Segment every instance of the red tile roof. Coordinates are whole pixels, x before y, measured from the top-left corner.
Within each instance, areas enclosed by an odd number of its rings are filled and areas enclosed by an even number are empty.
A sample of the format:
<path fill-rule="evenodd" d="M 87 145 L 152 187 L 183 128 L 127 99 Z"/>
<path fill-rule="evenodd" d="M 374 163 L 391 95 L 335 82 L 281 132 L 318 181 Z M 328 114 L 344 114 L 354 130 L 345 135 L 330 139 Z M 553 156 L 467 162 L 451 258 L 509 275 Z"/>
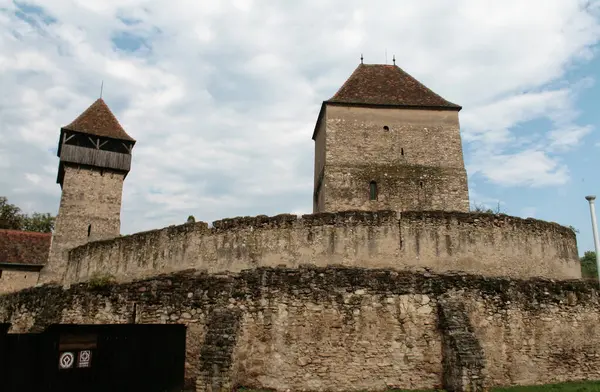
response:
<path fill-rule="evenodd" d="M 443 108 L 461 110 L 460 106 L 446 100 L 432 91 L 396 65 L 360 64 L 337 92 L 327 103 L 337 103 L 354 104 L 399 106 L 429 108 Z"/>
<path fill-rule="evenodd" d="M 91 135 L 129 141 L 136 141 L 127 134 L 102 98 L 99 98 L 71 123 L 61 128 L 61 129 L 84 133 Z"/>
<path fill-rule="evenodd" d="M 12 230 L 6 230 L 2 229 L 0 232 L 0 263 L 19 264 L 42 265 L 46 264 L 49 252 L 51 240 L 51 233 L 45 233 L 31 232 Z"/>

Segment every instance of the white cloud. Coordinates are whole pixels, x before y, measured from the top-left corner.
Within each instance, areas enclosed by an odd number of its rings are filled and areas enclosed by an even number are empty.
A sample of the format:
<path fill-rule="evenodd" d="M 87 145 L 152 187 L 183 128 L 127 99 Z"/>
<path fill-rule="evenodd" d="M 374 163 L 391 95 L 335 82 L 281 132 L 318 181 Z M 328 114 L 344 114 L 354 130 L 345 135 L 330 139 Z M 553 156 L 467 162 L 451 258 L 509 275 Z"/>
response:
<path fill-rule="evenodd" d="M 394 53 L 398 64 L 437 92 L 464 107 L 461 113 L 470 174 L 480 174 L 488 180 L 507 185 L 553 186 L 568 180 L 568 169 L 557 154 L 568 148 L 575 148 L 589 130 L 588 124 L 579 124 L 573 108 L 574 96 L 583 85 L 563 82 L 567 68 L 589 59 L 600 34 L 596 1 L 586 10 L 582 1 L 545 0 L 492 2 L 479 0 L 410 2 L 350 0 L 341 7 L 334 1 L 291 2 L 235 0 L 221 2 L 121 0 L 29 0 L 27 7 L 38 6 L 48 15 L 35 15 L 35 26 L 16 16 L 17 3 L 0 0 L 0 91 L 0 187 L 24 204 L 43 211 L 57 211 L 60 188 L 55 183 L 57 160 L 55 156 L 59 127 L 68 123 L 97 98 L 103 80 L 104 97 L 128 132 L 137 139 L 132 170 L 125 184 L 123 231 L 128 232 L 182 222 L 192 213 L 200 221 L 231 216 L 311 210 L 313 150 L 311 135 L 321 101 L 330 97 L 357 66 L 361 51 L 369 63 L 390 61 Z M 551 124 L 524 135 L 514 127 L 543 118 Z M 25 174 L 39 176 L 39 183 L 25 180 Z M 56 189 L 51 196 L 39 184 Z"/>
<path fill-rule="evenodd" d="M 550 148 L 560 151 L 570 149 L 579 145 L 583 138 L 584 137 L 592 132 L 593 128 L 592 126 L 577 126 L 573 126 L 551 131 L 548 135 L 550 142 Z"/>
<path fill-rule="evenodd" d="M 485 158 L 478 162 L 479 168 L 483 175 L 492 181 L 509 186 L 523 185 L 528 186 L 543 186 L 562 185 L 568 181 L 568 168 L 557 160 L 550 157 L 543 151 L 531 150 L 525 150 L 514 154 L 498 155 Z"/>

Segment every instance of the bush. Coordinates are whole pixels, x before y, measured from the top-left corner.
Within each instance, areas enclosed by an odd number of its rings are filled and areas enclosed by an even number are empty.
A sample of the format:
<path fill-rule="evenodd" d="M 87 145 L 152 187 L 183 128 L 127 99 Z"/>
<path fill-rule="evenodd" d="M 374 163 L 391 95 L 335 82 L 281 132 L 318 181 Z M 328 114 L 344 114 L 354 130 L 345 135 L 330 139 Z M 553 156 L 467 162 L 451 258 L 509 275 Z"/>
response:
<path fill-rule="evenodd" d="M 101 288 L 115 283 L 116 281 L 115 277 L 111 274 L 99 272 L 94 272 L 89 279 L 88 284 L 91 288 Z"/>

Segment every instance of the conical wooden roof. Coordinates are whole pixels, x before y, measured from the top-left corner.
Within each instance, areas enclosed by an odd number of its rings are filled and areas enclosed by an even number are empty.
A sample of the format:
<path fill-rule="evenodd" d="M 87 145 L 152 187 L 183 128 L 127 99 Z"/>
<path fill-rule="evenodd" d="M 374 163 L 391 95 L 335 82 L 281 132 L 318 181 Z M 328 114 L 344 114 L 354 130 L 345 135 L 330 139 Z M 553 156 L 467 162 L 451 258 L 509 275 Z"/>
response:
<path fill-rule="evenodd" d="M 102 98 L 99 98 L 71 123 L 69 125 L 62 127 L 62 129 L 97 136 L 129 141 L 136 141 L 127 134 Z"/>

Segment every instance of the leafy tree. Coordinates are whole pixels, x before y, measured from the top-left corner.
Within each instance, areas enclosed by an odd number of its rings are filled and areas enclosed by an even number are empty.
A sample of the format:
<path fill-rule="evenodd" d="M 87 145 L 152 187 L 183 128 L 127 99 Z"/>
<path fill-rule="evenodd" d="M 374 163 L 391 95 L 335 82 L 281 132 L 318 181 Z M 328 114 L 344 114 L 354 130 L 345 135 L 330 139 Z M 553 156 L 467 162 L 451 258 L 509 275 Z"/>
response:
<path fill-rule="evenodd" d="M 30 215 L 21 213 L 21 209 L 15 205 L 9 203 L 7 198 L 3 196 L 0 196 L 0 229 L 6 229 L 30 231 L 49 233 L 54 229 L 55 217 L 48 213 L 39 213 L 35 212 Z"/>
<path fill-rule="evenodd" d="M 0 229 L 9 229 L 20 230 L 22 225 L 22 217 L 20 208 L 12 204 L 8 203 L 8 199 L 6 197 L 0 196 Z"/>
<path fill-rule="evenodd" d="M 187 223 L 195 223 L 195 217 L 193 215 L 189 215 L 191 216 L 188 216 L 187 221 Z"/>
<path fill-rule="evenodd" d="M 592 251 L 586 251 L 583 257 L 580 258 L 581 268 L 583 278 L 591 278 L 596 279 L 598 278 L 597 271 L 596 256 L 596 252 Z"/>
<path fill-rule="evenodd" d="M 54 228 L 55 221 L 55 217 L 48 213 L 39 213 L 35 212 L 29 216 L 25 215 L 23 218 L 22 230 L 39 232 L 46 233 L 52 232 Z"/>

